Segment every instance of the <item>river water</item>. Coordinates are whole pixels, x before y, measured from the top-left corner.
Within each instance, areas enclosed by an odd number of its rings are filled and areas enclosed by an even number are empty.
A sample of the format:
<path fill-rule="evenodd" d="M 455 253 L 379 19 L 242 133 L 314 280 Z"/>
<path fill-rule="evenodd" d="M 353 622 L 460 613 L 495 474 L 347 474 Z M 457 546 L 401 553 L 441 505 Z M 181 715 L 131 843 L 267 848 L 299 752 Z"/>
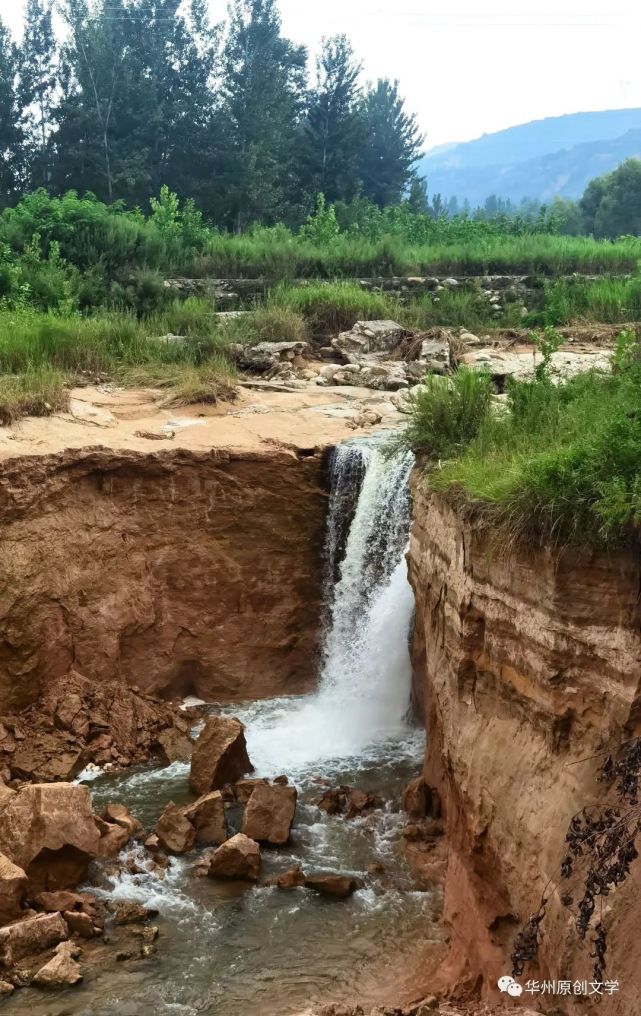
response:
<path fill-rule="evenodd" d="M 355 874 L 364 884 L 348 901 L 329 900 L 304 889 L 251 888 L 195 877 L 189 872 L 196 855 L 172 859 L 167 874 L 122 874 L 105 881 L 104 893 L 112 898 L 134 899 L 158 909 L 160 934 L 157 955 L 144 961 L 89 966 L 82 986 L 48 996 L 30 990 L 15 993 L 6 1010 L 43 1016 L 145 1016 L 149 1014 L 232 1016 L 295 1016 L 315 1001 L 341 1001 L 383 975 L 386 962 L 393 966 L 401 952 L 438 935 L 432 894 L 417 890 L 401 858 L 399 796 L 404 785 L 420 769 L 423 735 L 407 719 L 410 686 L 409 633 L 414 600 L 407 581 L 405 556 L 410 520 L 409 476 L 411 457 L 386 458 L 380 440 L 363 438 L 340 446 L 333 452 L 326 554 L 325 632 L 319 689 L 316 694 L 212 710 L 236 714 L 246 725 L 247 747 L 258 777 L 286 774 L 300 792 L 292 841 L 285 849 L 263 851 L 263 874 L 280 873 L 296 862 L 309 872 L 319 870 Z M 169 800 L 189 802 L 188 765 L 179 763 L 163 768 L 149 766 L 117 775 L 101 775 L 90 784 L 97 811 L 109 800 L 124 802 L 149 830 Z M 383 810 L 356 821 L 327 815 L 315 806 L 324 792 L 323 779 L 371 790 L 387 802 Z M 372 864 L 383 866 L 378 874 L 367 874 Z"/>

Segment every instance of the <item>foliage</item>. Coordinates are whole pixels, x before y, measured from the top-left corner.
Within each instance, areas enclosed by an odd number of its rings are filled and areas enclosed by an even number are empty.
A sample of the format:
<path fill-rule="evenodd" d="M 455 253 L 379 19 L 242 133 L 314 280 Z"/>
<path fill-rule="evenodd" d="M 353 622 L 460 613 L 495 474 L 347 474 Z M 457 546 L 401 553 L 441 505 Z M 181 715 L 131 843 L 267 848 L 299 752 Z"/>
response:
<path fill-rule="evenodd" d="M 399 82 L 380 78 L 366 93 L 364 104 L 365 139 L 361 154 L 360 171 L 364 194 L 381 208 L 399 204 L 413 178 L 414 166 L 420 156 L 423 139 L 414 116 L 405 111 L 403 100 L 399 93 Z M 413 201 L 417 202 L 417 193 L 415 189 Z"/>
<path fill-rule="evenodd" d="M 411 397 L 412 410 L 410 423 L 403 436 L 403 441 L 416 451 L 424 452 L 434 459 L 449 457 L 457 454 L 476 436 L 490 409 L 492 392 L 491 376 L 487 373 L 461 367 L 451 379 L 435 375 L 427 375 L 418 392 Z"/>
<path fill-rule="evenodd" d="M 470 443 L 429 475 L 430 486 L 455 500 L 471 506 L 481 521 L 515 537 L 538 542 L 604 545 L 629 539 L 641 521 L 641 421 L 637 409 L 641 395 L 641 370 L 637 343 L 627 335 L 620 340 L 613 373 L 588 372 L 559 385 L 551 369 L 535 373 L 531 380 L 511 381 L 508 386 L 508 401 L 505 413 L 488 412 Z M 411 427 L 421 418 L 414 416 Z"/>
<path fill-rule="evenodd" d="M 641 159 L 631 158 L 622 163 L 617 169 L 590 182 L 580 202 L 580 207 L 584 217 L 586 231 L 601 237 L 615 237 L 627 234 L 641 235 Z"/>

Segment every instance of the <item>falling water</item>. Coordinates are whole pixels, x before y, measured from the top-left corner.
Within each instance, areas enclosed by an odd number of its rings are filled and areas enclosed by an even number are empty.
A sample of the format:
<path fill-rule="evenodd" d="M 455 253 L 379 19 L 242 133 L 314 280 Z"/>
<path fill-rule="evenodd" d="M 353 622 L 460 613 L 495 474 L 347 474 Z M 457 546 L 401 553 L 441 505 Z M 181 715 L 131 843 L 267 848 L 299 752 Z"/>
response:
<path fill-rule="evenodd" d="M 294 707 L 288 699 L 274 703 L 273 710 L 252 706 L 243 718 L 247 724 L 250 755 L 259 769 L 272 774 L 283 771 L 300 773 L 330 760 L 356 757 L 382 741 L 398 739 L 407 729 L 404 719 L 408 707 L 411 677 L 408 638 L 414 599 L 407 578 L 405 556 L 410 520 L 410 501 L 408 478 L 413 462 L 411 454 L 388 457 L 382 439 L 372 438 L 350 442 L 335 448 L 331 462 L 331 488 L 326 546 L 326 624 L 319 691 Z"/>

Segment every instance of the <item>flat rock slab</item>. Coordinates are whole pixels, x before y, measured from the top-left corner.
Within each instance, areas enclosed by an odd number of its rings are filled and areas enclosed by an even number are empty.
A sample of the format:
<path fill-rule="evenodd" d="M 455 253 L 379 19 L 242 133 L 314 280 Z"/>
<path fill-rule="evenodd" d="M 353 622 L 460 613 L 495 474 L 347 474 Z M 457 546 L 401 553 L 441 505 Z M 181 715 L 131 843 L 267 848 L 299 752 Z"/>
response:
<path fill-rule="evenodd" d="M 0 928 L 0 959 L 8 968 L 24 957 L 42 952 L 68 938 L 67 926 L 60 913 L 38 915 L 10 925 Z"/>

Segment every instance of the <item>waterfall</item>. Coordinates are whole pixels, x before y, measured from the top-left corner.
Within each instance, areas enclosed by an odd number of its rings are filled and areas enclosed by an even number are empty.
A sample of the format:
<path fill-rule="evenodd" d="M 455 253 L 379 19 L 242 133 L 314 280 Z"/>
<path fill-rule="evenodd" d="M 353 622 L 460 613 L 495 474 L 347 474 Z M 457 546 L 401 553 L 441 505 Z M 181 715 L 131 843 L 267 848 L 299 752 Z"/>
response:
<path fill-rule="evenodd" d="M 330 462 L 331 487 L 325 553 L 325 629 L 323 639 L 321 677 L 318 692 L 302 700 L 279 700 L 267 714 L 261 706 L 251 706 L 246 717 L 250 756 L 260 772 L 289 772 L 317 766 L 324 761 L 354 758 L 384 742 L 404 736 L 411 675 L 408 640 L 414 598 L 408 582 L 405 557 L 410 523 L 410 498 L 408 480 L 413 461 L 411 453 L 387 457 L 383 440 L 376 437 L 347 442 L 333 450 Z"/>

